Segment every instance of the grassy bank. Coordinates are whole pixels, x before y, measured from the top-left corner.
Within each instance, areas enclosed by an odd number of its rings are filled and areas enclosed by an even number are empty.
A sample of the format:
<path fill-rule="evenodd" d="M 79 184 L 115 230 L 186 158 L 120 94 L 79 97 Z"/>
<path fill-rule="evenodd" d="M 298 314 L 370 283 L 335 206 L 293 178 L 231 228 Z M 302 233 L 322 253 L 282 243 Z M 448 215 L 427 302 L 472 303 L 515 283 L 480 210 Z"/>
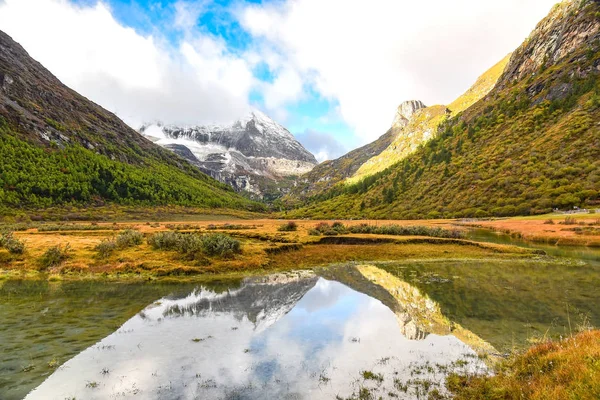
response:
<path fill-rule="evenodd" d="M 202 275 L 218 275 L 239 276 L 264 272 L 316 267 L 334 263 L 396 260 L 522 258 L 535 257 L 534 252 L 516 247 L 471 242 L 460 238 L 460 232 L 434 227 L 388 224 L 388 228 L 351 221 L 329 225 L 324 222 L 305 221 L 245 220 L 210 221 L 134 222 L 96 222 L 15 224 L 0 226 L 0 231 L 13 232 L 5 236 L 7 245 L 0 249 L 0 277 L 44 277 L 48 279 L 80 279 L 84 277 L 99 277 L 125 279 L 143 279 L 157 277 L 184 277 Z M 322 233 L 315 234 L 316 229 L 330 226 Z M 224 247 L 225 251 L 210 249 Z"/>
<path fill-rule="evenodd" d="M 472 222 L 457 222 L 459 225 L 478 228 L 484 228 L 507 234 L 517 238 L 532 242 L 563 246 L 568 245 L 595 247 L 600 247 L 600 214 L 579 214 L 577 215 L 549 215 L 533 217 L 522 217 Z"/>
<path fill-rule="evenodd" d="M 446 385 L 456 400 L 487 399 L 529 399 L 552 400 L 575 399 L 600 399 L 600 330 L 583 332 L 563 340 L 543 343 L 532 347 L 522 354 L 516 355 L 498 365 L 494 376 L 480 376 L 450 375 Z"/>

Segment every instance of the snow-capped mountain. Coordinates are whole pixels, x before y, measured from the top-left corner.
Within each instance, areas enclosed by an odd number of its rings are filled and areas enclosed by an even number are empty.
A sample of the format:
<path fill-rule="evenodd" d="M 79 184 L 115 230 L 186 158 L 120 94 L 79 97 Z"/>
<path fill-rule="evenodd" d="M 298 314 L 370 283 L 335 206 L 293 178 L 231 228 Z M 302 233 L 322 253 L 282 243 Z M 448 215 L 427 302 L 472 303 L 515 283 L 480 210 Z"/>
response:
<path fill-rule="evenodd" d="M 274 182 L 289 176 L 300 175 L 309 171 L 318 163 L 314 156 L 303 147 L 288 130 L 257 110 L 253 110 L 243 118 L 229 125 L 180 126 L 166 125 L 159 122 L 142 126 L 138 131 L 154 142 L 177 153 L 215 178 L 232 186 L 237 190 L 244 190 L 259 196 L 263 197 Z"/>
<path fill-rule="evenodd" d="M 267 276 L 246 278 L 238 289 L 231 290 L 221 293 L 217 293 L 203 289 L 196 291 L 184 299 L 179 299 L 172 301 L 163 301 L 163 307 L 156 310 L 144 311 L 148 317 L 175 317 L 186 316 L 207 317 L 226 314 L 231 315 L 237 320 L 247 320 L 252 323 L 255 331 L 263 331 L 286 315 L 317 283 L 320 278 L 311 272 L 303 271 L 297 271 L 285 274 L 274 274 Z"/>

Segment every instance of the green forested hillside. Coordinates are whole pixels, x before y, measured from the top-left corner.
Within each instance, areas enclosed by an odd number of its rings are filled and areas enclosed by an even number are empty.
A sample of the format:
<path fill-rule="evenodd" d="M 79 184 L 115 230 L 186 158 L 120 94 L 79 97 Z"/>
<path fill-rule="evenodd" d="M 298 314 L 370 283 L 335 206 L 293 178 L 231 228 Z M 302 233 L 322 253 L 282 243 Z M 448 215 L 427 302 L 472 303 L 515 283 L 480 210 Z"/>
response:
<path fill-rule="evenodd" d="M 0 31 L 0 207 L 40 208 L 55 205 L 98 205 L 109 203 L 132 205 L 179 205 L 203 207 L 223 207 L 256 210 L 264 207 L 238 195 L 228 186 L 220 183 L 204 174 L 181 158 L 145 139 L 115 116 L 67 87 L 26 53 L 24 49 L 5 34 Z"/>
<path fill-rule="evenodd" d="M 121 204 L 162 205 L 173 204 L 195 206 L 240 208 L 251 207 L 251 203 L 235 194 L 232 190 L 211 180 L 191 167 L 186 171 L 182 171 L 165 163 L 149 158 L 141 165 L 133 165 L 113 160 L 77 145 L 69 146 L 63 149 L 42 148 L 22 140 L 8 128 L 2 118 L 0 118 L 0 203 L 5 206 L 16 207 L 45 207 L 60 204 L 102 204 L 106 202 L 113 202 Z"/>
<path fill-rule="evenodd" d="M 549 212 L 554 208 L 568 209 L 573 207 L 598 204 L 600 189 L 600 86 L 598 78 L 600 71 L 600 7 L 597 2 L 583 0 L 562 3 L 543 21 L 524 44 L 514 53 L 500 82 L 486 97 L 458 115 L 441 124 L 435 137 L 406 158 L 383 171 L 350 185 L 340 184 L 327 192 L 312 198 L 300 209 L 289 211 L 292 216 L 403 218 L 524 215 Z"/>

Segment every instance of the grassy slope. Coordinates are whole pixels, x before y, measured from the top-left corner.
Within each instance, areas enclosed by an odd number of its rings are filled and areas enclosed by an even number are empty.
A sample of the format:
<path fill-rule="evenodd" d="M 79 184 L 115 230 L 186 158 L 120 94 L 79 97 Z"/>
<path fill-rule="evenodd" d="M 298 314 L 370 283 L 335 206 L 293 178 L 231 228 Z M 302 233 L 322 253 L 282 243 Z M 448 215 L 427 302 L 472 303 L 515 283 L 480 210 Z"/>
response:
<path fill-rule="evenodd" d="M 212 180 L 194 168 L 181 169 L 150 156 L 144 158 L 143 165 L 131 164 L 114 160 L 76 145 L 61 149 L 43 148 L 23 140 L 0 120 L 0 163 L 2 171 L 0 178 L 0 204 L 11 208 L 32 207 L 36 208 L 69 204 L 102 204 L 106 202 L 129 205 L 166 205 L 170 204 L 211 207 L 252 208 L 253 203 L 237 195 L 230 189 Z"/>
<path fill-rule="evenodd" d="M 600 55 L 600 43 L 592 37 L 553 65 L 542 65 L 533 75 L 496 87 L 490 94 L 458 116 L 441 125 L 436 136 L 404 160 L 353 185 L 339 185 L 325 194 L 314 197 L 309 205 L 290 213 L 295 217 L 331 218 L 338 217 L 404 218 L 523 215 L 545 213 L 554 207 L 565 208 L 597 203 L 600 185 L 600 131 L 595 121 L 600 120 L 600 85 L 597 66 Z M 586 7 L 565 17 L 568 27 L 595 23 L 600 7 L 597 3 L 588 2 Z"/>
<path fill-rule="evenodd" d="M 475 84 L 466 92 L 447 107 L 442 105 L 431 106 L 421 110 L 417 111 L 407 126 L 398 133 L 394 140 L 384 151 L 365 162 L 351 178 L 347 179 L 346 183 L 353 184 L 369 176 L 384 170 L 402 160 L 415 151 L 418 146 L 433 136 L 441 123 L 445 121 L 447 117 L 455 116 L 474 104 L 491 91 L 503 72 L 510 58 L 508 55 L 478 78 Z"/>
<path fill-rule="evenodd" d="M 290 193 L 282 200 L 287 204 L 296 203 L 300 200 L 304 200 L 310 196 L 323 193 L 325 192 L 354 174 L 363 163 L 385 150 L 392 142 L 398 133 L 396 129 L 391 129 L 375 141 L 360 148 L 356 149 L 341 157 L 335 160 L 328 160 L 318 165 L 311 171 L 303 175 L 297 180 L 297 184 L 291 188 Z"/>

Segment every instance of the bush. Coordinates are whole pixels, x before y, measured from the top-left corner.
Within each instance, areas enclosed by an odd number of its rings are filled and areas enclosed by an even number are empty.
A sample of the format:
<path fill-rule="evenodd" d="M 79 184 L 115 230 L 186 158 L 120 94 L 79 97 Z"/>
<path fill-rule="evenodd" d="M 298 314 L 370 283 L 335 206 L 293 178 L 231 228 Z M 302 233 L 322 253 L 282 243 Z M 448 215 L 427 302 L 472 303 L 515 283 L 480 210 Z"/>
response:
<path fill-rule="evenodd" d="M 377 226 L 365 224 L 360 224 L 349 228 L 349 232 L 357 234 L 372 234 L 387 235 L 410 236 L 423 236 L 445 238 L 463 238 L 464 234 L 460 231 L 456 230 L 449 230 L 438 227 L 416 226 L 403 226 L 394 224 L 388 225 Z"/>
<path fill-rule="evenodd" d="M 23 254 L 25 250 L 25 243 L 19 240 L 14 237 L 12 232 L 4 232 L 0 237 L 0 248 L 4 248 L 10 252 L 8 253 L 15 254 Z"/>
<path fill-rule="evenodd" d="M 230 257 L 241 252 L 241 243 L 227 235 L 219 233 L 212 233 L 203 235 L 178 233 L 174 232 L 160 232 L 153 235 L 148 238 L 148 244 L 158 250 L 174 250 L 187 256 L 192 259 L 196 259 L 200 253 L 210 256 Z"/>
<path fill-rule="evenodd" d="M 227 258 L 237 254 L 241 253 L 241 242 L 226 235 L 216 233 L 218 234 L 210 234 L 202 236 L 202 248 L 204 253 L 209 256 L 219 256 Z"/>
<path fill-rule="evenodd" d="M 547 219 L 544 223 L 544 224 L 548 224 L 551 225 L 555 224 L 554 220 L 552 219 Z"/>
<path fill-rule="evenodd" d="M 326 236 L 335 236 L 339 234 L 343 234 L 348 233 L 348 231 L 344 224 L 336 221 L 331 225 L 327 224 L 329 223 L 322 222 L 317 225 L 308 233 L 315 236 L 325 235 Z M 314 232 L 311 234 L 310 232 Z"/>
<path fill-rule="evenodd" d="M 95 247 L 95 251 L 97 251 L 99 258 L 103 259 L 109 257 L 112 253 L 118 249 L 122 249 L 139 245 L 143 243 L 144 236 L 139 232 L 131 229 L 127 229 L 120 233 L 116 238 L 117 239 L 104 240 Z"/>
<path fill-rule="evenodd" d="M 564 221 L 562 222 L 560 222 L 560 224 L 567 225 L 575 225 L 577 224 L 577 220 L 573 217 L 566 217 Z"/>
<path fill-rule="evenodd" d="M 122 232 L 117 236 L 116 240 L 116 244 L 118 248 L 125 248 L 137 246 L 142 244 L 144 238 L 143 234 L 135 230 L 127 229 Z"/>
<path fill-rule="evenodd" d="M 321 236 L 321 232 L 318 229 L 312 228 L 308 230 L 308 235 L 313 236 Z"/>
<path fill-rule="evenodd" d="M 297 231 L 298 225 L 296 222 L 292 221 L 288 221 L 287 223 L 282 225 L 278 227 L 278 231 L 283 231 L 287 232 L 292 231 Z"/>
<path fill-rule="evenodd" d="M 58 266 L 68 259 L 70 256 L 71 249 L 69 244 L 66 244 L 64 247 L 60 245 L 54 246 L 48 249 L 42 256 L 39 261 L 42 270 L 49 268 Z"/>
<path fill-rule="evenodd" d="M 168 231 L 166 232 L 159 232 L 154 234 L 147 239 L 147 243 L 154 249 L 159 250 L 176 250 L 180 239 L 181 234 L 174 232 Z"/>
<path fill-rule="evenodd" d="M 112 240 L 103 240 L 102 242 L 98 244 L 95 248 L 95 250 L 98 254 L 99 257 L 103 259 L 108 257 L 117 249 L 117 245 L 116 241 Z"/>
<path fill-rule="evenodd" d="M 332 230 L 336 232 L 336 233 L 343 234 L 347 233 L 347 230 L 344 224 L 340 222 L 337 221 L 332 224 Z"/>

